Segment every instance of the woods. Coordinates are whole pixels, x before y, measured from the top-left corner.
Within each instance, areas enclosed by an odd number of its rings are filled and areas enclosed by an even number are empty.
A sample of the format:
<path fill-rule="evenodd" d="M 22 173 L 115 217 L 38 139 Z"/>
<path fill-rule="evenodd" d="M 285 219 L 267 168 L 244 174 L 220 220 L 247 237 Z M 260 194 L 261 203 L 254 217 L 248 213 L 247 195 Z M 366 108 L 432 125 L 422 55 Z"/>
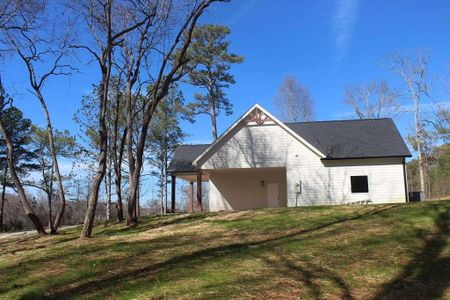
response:
<path fill-rule="evenodd" d="M 90 137 L 92 163 L 97 160 L 96 168 L 89 186 L 87 209 L 81 237 L 91 237 L 101 185 L 104 180 L 108 199 L 107 219 L 110 215 L 113 171 L 118 199 L 116 208 L 118 221 L 123 220 L 123 176 L 127 178 L 127 204 L 126 215 L 129 226 L 137 222 L 139 207 L 137 201 L 149 129 L 160 102 L 167 96 L 172 86 L 196 66 L 188 66 L 187 51 L 198 20 L 203 13 L 215 0 L 202 1 L 184 4 L 171 1 L 154 2 L 150 1 L 118 1 L 107 0 L 98 2 L 86 1 L 64 4 L 56 9 L 68 9 L 82 26 L 77 27 L 70 18 L 50 18 L 51 5 L 45 1 L 7 1 L 2 4 L 1 33 L 6 55 L 19 57 L 25 64 L 31 90 L 41 105 L 46 122 L 45 130 L 35 127 L 33 131 L 39 168 L 43 178 L 37 183 L 24 183 L 19 177 L 19 172 L 23 173 L 23 168 L 15 163 L 18 150 L 4 122 L 0 128 L 6 148 L 4 170 L 9 170 L 11 179 L 22 201 L 24 208 L 40 234 L 46 234 L 43 225 L 33 212 L 24 189 L 24 185 L 37 187 L 47 194 L 49 209 L 49 225 L 51 233 L 56 233 L 63 217 L 66 204 L 66 194 L 57 156 L 70 156 L 64 147 L 75 148 L 74 140 L 53 128 L 43 89 L 54 76 L 69 76 L 78 69 L 69 60 L 84 50 L 97 65 L 100 78 L 94 96 L 85 101 L 85 117 L 96 117 L 98 122 L 83 123 L 85 134 Z M 55 181 L 57 187 L 58 211 L 53 221 L 51 206 Z M 2 92 L 2 112 L 10 115 L 9 100 Z M 90 34 L 75 38 L 71 35 L 76 29 L 85 30 Z M 164 154 L 158 158 L 167 166 L 168 155 Z M 123 163 L 125 158 L 129 169 L 124 174 Z M 4 171 L 3 186 L 9 185 Z M 162 152 L 171 151 L 165 148 Z M 156 61 L 160 65 L 155 68 Z"/>

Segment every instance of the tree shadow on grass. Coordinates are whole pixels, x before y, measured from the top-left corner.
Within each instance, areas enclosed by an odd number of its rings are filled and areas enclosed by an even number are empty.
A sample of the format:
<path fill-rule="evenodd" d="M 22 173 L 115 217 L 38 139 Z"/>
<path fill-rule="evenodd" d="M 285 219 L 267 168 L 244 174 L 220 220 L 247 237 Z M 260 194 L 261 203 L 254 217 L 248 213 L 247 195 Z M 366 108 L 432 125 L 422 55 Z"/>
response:
<path fill-rule="evenodd" d="M 297 230 L 289 233 L 251 242 L 240 242 L 203 249 L 189 253 L 176 256 L 164 261 L 150 264 L 134 270 L 121 272 L 117 274 L 104 276 L 79 285 L 73 284 L 68 284 L 63 287 L 55 287 L 56 291 L 52 292 L 46 297 L 50 299 L 61 299 L 84 295 L 117 286 L 117 283 L 122 282 L 132 281 L 154 274 L 165 269 L 171 269 L 197 261 L 208 260 L 235 253 L 244 252 L 256 246 L 269 245 L 273 246 L 273 243 L 281 242 L 287 239 L 306 235 L 336 225 L 372 216 L 386 211 L 395 207 L 395 204 L 353 216 L 342 217 L 336 220 L 321 225 L 306 229 Z M 351 299 L 351 292 L 342 280 L 335 275 L 326 273 L 329 278 L 344 290 L 343 295 Z M 325 271 L 321 270 L 316 267 L 315 272 L 324 273 Z M 303 269 L 303 273 L 308 272 Z"/>
<path fill-rule="evenodd" d="M 25 239 L 20 241 L 15 242 L 13 241 L 0 245 L 0 255 L 13 254 L 17 252 L 29 251 L 39 249 L 46 248 L 50 246 L 53 246 L 78 239 L 78 236 L 73 236 L 72 234 L 68 235 L 61 235 L 55 236 L 41 237 L 33 238 L 31 241 L 35 241 L 37 242 L 30 245 L 22 245 L 25 244 L 30 244 L 30 241 Z"/>
<path fill-rule="evenodd" d="M 125 259 L 128 263 L 133 263 L 140 260 L 143 255 L 159 250 L 175 250 L 185 245 L 194 239 L 191 235 L 178 235 L 176 239 L 171 236 L 166 236 L 148 240 L 142 240 L 130 242 L 126 241 L 118 241 L 113 244 L 99 244 L 94 241 L 89 241 L 91 243 L 77 247 L 71 247 L 70 250 L 62 249 L 56 251 L 52 251 L 41 257 L 27 259 L 25 264 L 19 261 L 17 265 L 9 266 L 5 268 L 0 268 L 0 274 L 5 271 L 8 274 L 21 274 L 22 278 L 26 278 L 28 273 L 35 272 L 40 265 L 47 266 L 53 264 L 64 263 L 69 265 L 73 263 L 78 264 L 78 261 L 83 260 L 87 257 L 98 257 L 98 262 L 106 258 L 101 255 L 112 251 L 116 254 L 124 253 L 126 254 L 131 253 L 131 255 L 127 255 Z M 0 284 L 0 295 L 13 289 L 14 287 Z M 94 270 L 90 270 L 89 276 L 97 276 Z M 97 260 L 92 258 L 88 260 L 91 264 L 95 264 Z M 26 284 L 38 283 L 40 279 L 36 279 L 36 281 L 30 281 Z M 116 261 L 119 268 L 123 261 Z"/>
<path fill-rule="evenodd" d="M 354 299 L 350 288 L 343 279 L 334 272 L 328 269 L 326 269 L 316 264 L 306 262 L 301 264 L 287 257 L 277 250 L 277 256 L 274 260 L 268 257 L 261 257 L 267 264 L 273 266 L 283 277 L 287 277 L 297 282 L 304 284 L 314 299 L 322 299 L 323 297 L 321 289 L 321 285 L 317 280 L 328 280 L 335 285 L 340 291 L 340 295 L 339 299 L 347 299 L 349 300 Z"/>
<path fill-rule="evenodd" d="M 99 234 L 100 235 L 112 236 L 124 234 L 128 234 L 141 232 L 149 230 L 156 229 L 172 225 L 183 224 L 189 224 L 198 221 L 202 220 L 210 215 L 203 213 L 191 213 L 189 214 L 178 215 L 176 216 L 170 215 L 169 218 L 164 217 L 156 218 L 146 223 L 140 222 L 134 224 L 134 225 L 121 228 L 122 229 L 112 228 L 107 228 L 102 230 Z"/>
<path fill-rule="evenodd" d="M 447 245 L 447 240 L 450 234 L 450 208 L 445 211 L 440 213 L 435 222 L 437 230 L 431 237 L 424 239 L 424 245 L 421 251 L 404 267 L 402 272 L 394 279 L 384 284 L 372 299 L 437 299 L 442 297 L 446 289 L 450 283 L 450 256 L 444 257 L 441 256 Z"/>

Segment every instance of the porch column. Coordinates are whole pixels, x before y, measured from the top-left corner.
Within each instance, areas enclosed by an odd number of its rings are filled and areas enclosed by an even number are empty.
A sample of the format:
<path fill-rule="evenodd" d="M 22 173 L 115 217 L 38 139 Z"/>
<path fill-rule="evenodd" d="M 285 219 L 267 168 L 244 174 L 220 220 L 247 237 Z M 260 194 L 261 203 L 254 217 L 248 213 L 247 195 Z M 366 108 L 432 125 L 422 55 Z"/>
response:
<path fill-rule="evenodd" d="M 201 169 L 198 169 L 197 172 L 197 209 L 198 211 L 202 211 L 202 173 Z"/>
<path fill-rule="evenodd" d="M 193 212 L 193 196 L 194 188 L 194 184 L 193 182 L 189 182 L 189 212 Z"/>
<path fill-rule="evenodd" d="M 175 209 L 176 195 L 176 177 L 175 175 L 171 175 L 171 213 L 175 213 Z"/>

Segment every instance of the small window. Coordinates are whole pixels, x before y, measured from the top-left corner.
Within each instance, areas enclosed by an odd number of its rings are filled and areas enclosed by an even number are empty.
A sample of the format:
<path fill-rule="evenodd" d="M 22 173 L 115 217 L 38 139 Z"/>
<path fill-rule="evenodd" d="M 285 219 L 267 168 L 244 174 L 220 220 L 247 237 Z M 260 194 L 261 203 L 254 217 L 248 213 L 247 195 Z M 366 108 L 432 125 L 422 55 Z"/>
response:
<path fill-rule="evenodd" d="M 354 193 L 368 193 L 368 177 L 366 176 L 351 176 L 351 192 Z"/>

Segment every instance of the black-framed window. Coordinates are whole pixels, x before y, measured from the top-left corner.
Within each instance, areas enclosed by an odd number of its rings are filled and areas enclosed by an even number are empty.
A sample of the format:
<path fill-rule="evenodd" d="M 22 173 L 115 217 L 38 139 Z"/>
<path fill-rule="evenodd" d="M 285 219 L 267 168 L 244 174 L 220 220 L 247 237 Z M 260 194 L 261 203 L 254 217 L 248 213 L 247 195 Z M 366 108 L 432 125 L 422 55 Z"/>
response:
<path fill-rule="evenodd" d="M 351 192 L 354 193 L 368 193 L 369 189 L 368 188 L 368 177 L 366 176 L 351 176 Z"/>

